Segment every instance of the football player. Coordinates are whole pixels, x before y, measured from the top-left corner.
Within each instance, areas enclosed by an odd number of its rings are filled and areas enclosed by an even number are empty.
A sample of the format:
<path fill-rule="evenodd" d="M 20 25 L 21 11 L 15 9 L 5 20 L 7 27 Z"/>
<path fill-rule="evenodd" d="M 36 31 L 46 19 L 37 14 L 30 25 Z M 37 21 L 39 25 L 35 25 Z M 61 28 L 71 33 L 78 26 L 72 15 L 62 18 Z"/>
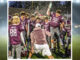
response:
<path fill-rule="evenodd" d="M 65 23 L 63 21 L 63 17 L 61 15 L 61 10 L 56 10 L 56 13 L 54 13 L 50 11 L 52 4 L 51 2 L 50 4 L 47 11 L 47 15 L 51 17 L 50 25 L 52 28 L 52 34 L 53 32 L 52 37 L 54 37 L 50 39 L 55 41 L 57 40 L 57 47 L 58 51 L 60 51 L 60 44 L 59 43 L 60 39 L 59 34 L 60 36 L 60 30 L 63 29 L 64 24 L 61 23 Z M 54 36 L 55 34 L 56 36 L 57 37 Z M 55 40 L 55 39 L 56 39 L 56 40 Z"/>
<path fill-rule="evenodd" d="M 12 21 L 12 23 L 9 27 L 9 39 L 10 43 L 12 46 L 12 55 L 13 59 L 15 54 L 14 53 L 15 49 L 16 50 L 16 54 L 17 58 L 19 58 L 20 60 L 21 56 L 21 41 L 25 47 L 26 46 L 23 39 L 21 37 L 21 32 L 25 29 L 21 28 L 20 22 L 20 18 L 17 16 L 13 16 Z"/>
<path fill-rule="evenodd" d="M 41 30 L 41 26 L 38 22 L 35 26 L 34 30 L 32 31 L 30 35 L 31 39 L 31 50 L 29 54 L 29 58 L 31 58 L 33 53 L 35 52 L 36 53 L 42 52 L 43 57 L 44 56 L 48 56 L 49 59 L 53 59 L 53 57 L 51 53 L 46 39 L 46 35 L 51 36 L 50 32 L 46 31 L 48 30 L 42 29 Z"/>

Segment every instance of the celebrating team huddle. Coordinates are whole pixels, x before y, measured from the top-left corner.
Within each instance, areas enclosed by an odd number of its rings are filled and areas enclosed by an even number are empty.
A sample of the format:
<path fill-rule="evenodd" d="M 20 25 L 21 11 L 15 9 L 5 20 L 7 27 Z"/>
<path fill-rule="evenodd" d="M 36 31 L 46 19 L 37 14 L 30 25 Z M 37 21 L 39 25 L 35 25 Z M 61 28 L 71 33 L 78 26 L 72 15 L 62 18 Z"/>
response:
<path fill-rule="evenodd" d="M 50 59 L 54 59 L 55 58 L 53 54 L 57 52 L 60 53 L 62 48 L 63 49 L 65 50 L 64 56 L 68 56 L 66 55 L 70 56 L 69 53 L 70 55 L 69 51 L 69 47 L 71 42 L 71 22 L 70 17 L 67 21 L 67 27 L 66 24 L 64 17 L 63 15 L 62 17 L 62 11 L 58 9 L 58 10 L 55 11 L 57 12 L 52 12 L 50 11 L 51 7 L 51 3 L 50 3 L 47 10 L 46 15 L 43 15 L 41 14 L 37 11 L 32 14 L 28 13 L 29 12 L 22 11 L 19 13 L 14 13 L 14 15 L 13 16 L 9 16 L 9 30 L 8 28 L 9 34 L 9 56 L 12 56 L 13 59 L 15 56 L 15 54 L 17 59 L 18 58 L 26 57 L 30 59 L 34 54 L 34 53 L 38 54 L 36 53 L 41 53 L 42 56 L 46 56 Z M 15 52 L 16 50 L 16 53 Z"/>

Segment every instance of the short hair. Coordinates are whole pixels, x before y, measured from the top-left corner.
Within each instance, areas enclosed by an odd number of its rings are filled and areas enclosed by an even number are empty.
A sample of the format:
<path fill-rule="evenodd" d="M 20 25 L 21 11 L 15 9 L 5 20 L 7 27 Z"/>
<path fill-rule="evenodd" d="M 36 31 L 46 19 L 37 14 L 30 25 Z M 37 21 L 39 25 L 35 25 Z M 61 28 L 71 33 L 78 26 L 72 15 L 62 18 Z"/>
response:
<path fill-rule="evenodd" d="M 29 13 L 26 13 L 27 16 L 30 16 Z"/>
<path fill-rule="evenodd" d="M 37 16 L 36 20 L 39 19 L 40 20 L 39 16 L 38 18 Z"/>
<path fill-rule="evenodd" d="M 20 14 L 20 16 L 26 15 L 27 14 L 23 11 L 21 11 Z"/>
<path fill-rule="evenodd" d="M 48 19 L 48 17 L 45 17 L 45 19 Z"/>
<path fill-rule="evenodd" d="M 61 14 L 61 10 L 58 10 L 55 12 Z"/>
<path fill-rule="evenodd" d="M 31 19 L 33 17 L 35 17 L 35 15 L 31 15 Z"/>
<path fill-rule="evenodd" d="M 15 13 L 14 16 L 19 16 L 19 13 Z"/>

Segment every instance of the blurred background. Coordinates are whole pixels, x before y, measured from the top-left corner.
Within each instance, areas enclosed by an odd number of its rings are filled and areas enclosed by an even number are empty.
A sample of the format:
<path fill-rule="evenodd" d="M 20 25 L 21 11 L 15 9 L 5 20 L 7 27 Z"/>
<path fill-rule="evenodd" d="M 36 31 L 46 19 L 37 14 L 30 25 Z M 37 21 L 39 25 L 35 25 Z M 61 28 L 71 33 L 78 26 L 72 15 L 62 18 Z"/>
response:
<path fill-rule="evenodd" d="M 73 10 L 72 15 L 72 47 L 73 45 L 72 50 L 73 56 L 72 54 L 73 60 L 80 60 L 80 53 L 79 55 L 80 51 L 80 46 L 79 48 L 80 42 L 80 27 L 75 28 L 75 26 L 79 26 L 80 24 L 80 0 L 73 0 L 72 7 L 72 12 Z"/>
<path fill-rule="evenodd" d="M 0 0 L 0 60 L 6 60 L 7 58 L 7 0 Z"/>

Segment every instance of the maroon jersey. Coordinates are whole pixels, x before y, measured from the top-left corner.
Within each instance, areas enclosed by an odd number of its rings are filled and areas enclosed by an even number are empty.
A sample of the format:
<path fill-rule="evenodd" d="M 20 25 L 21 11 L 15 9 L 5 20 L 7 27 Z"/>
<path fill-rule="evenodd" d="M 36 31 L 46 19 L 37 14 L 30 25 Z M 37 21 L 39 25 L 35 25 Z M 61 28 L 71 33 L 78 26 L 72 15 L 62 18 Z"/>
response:
<path fill-rule="evenodd" d="M 54 13 L 51 14 L 51 19 L 50 26 L 52 26 L 54 28 L 59 27 L 60 23 L 63 22 L 62 16 L 56 17 L 56 14 Z"/>
<path fill-rule="evenodd" d="M 21 43 L 21 39 L 20 35 L 21 31 L 23 31 L 23 29 L 21 27 L 21 25 L 10 25 L 9 28 L 9 36 L 10 44 L 12 45 L 16 45 Z"/>
<path fill-rule="evenodd" d="M 12 17 L 13 16 L 8 16 L 9 21 Z"/>
<path fill-rule="evenodd" d="M 29 17 L 28 20 L 26 17 L 25 21 L 25 25 L 29 23 L 30 21 Z"/>
<path fill-rule="evenodd" d="M 45 23 L 44 24 L 44 29 L 47 29 L 45 30 L 50 31 L 50 27 L 49 22 Z"/>
<path fill-rule="evenodd" d="M 71 26 L 66 26 L 65 29 L 67 33 L 67 36 L 70 37 L 71 35 Z"/>
<path fill-rule="evenodd" d="M 67 24 L 70 25 L 71 25 L 71 20 L 67 20 Z"/>
<path fill-rule="evenodd" d="M 70 25 L 66 28 L 67 32 L 67 36 L 71 36 L 71 20 L 67 20 L 67 25 Z"/>
<path fill-rule="evenodd" d="M 20 18 L 20 23 L 23 29 L 25 30 L 26 28 L 27 20 L 25 19 L 26 20 L 21 20 Z"/>
<path fill-rule="evenodd" d="M 29 22 L 30 28 L 30 32 L 32 32 L 35 27 L 36 21 L 31 21 Z"/>
<path fill-rule="evenodd" d="M 70 28 L 66 28 L 67 31 L 67 35 L 68 37 L 71 36 L 71 28 L 69 27 Z"/>

